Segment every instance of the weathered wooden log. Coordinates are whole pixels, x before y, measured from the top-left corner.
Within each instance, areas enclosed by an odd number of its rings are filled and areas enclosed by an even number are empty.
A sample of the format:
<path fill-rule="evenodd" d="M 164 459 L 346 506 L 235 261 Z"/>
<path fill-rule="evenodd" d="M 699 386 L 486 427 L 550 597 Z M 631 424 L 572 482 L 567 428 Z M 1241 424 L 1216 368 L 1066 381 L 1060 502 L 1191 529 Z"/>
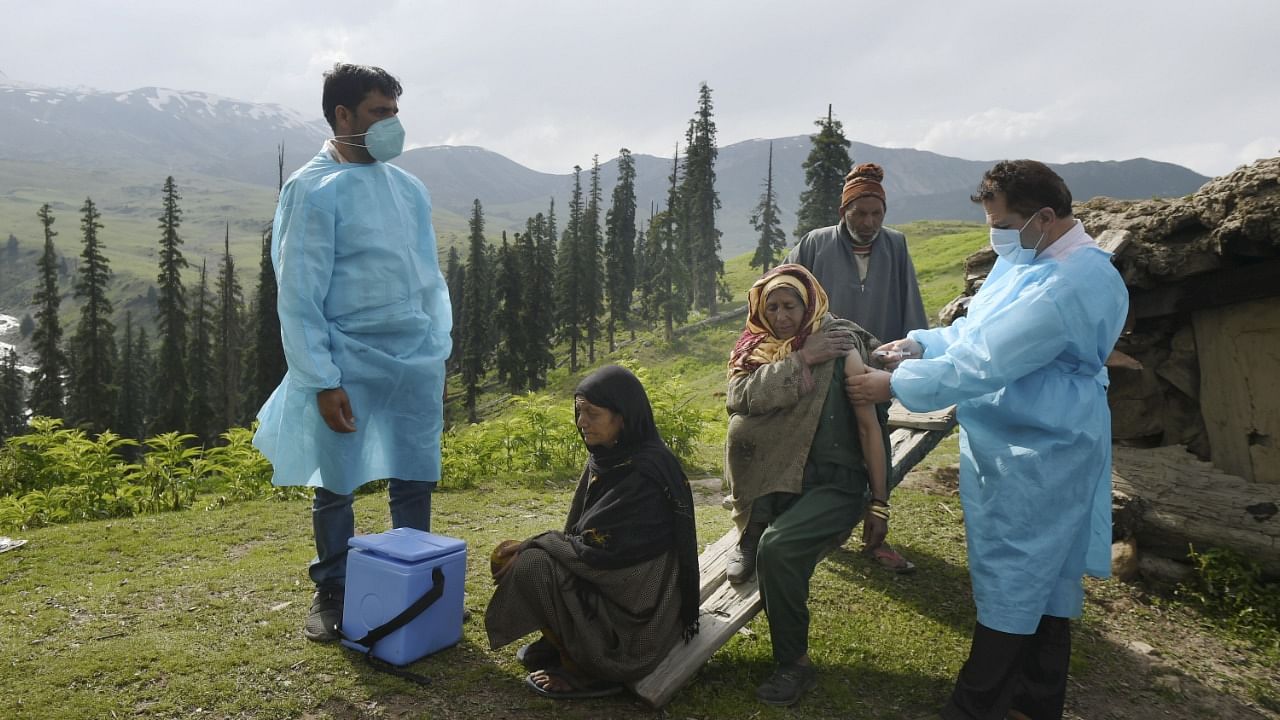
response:
<path fill-rule="evenodd" d="M 1178 446 L 1143 449 L 1115 446 L 1113 450 L 1113 490 L 1125 497 L 1129 530 L 1137 536 L 1140 552 L 1182 561 L 1187 559 L 1189 546 L 1200 552 L 1212 548 L 1226 548 L 1238 551 L 1259 564 L 1268 577 L 1280 577 L 1280 485 L 1252 482 L 1220 471 Z"/>

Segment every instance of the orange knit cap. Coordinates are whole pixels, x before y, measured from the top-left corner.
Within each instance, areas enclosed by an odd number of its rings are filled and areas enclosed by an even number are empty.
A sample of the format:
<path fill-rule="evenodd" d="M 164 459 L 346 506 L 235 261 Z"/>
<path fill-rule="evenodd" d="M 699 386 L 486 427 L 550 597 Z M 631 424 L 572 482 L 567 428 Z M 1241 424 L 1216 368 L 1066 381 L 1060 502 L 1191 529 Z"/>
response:
<path fill-rule="evenodd" d="M 879 198 L 888 209 L 884 190 L 881 184 L 884 177 L 884 171 L 879 165 L 872 163 L 864 163 L 856 166 L 846 177 L 841 199 L 840 211 L 842 216 L 849 205 L 860 197 L 871 196 Z"/>

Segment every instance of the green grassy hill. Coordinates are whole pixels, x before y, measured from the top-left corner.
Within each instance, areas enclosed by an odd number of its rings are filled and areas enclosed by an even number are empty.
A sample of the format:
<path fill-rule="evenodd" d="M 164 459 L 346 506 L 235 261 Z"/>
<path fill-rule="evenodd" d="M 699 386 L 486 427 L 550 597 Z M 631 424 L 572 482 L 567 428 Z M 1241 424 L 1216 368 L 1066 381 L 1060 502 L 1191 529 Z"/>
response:
<path fill-rule="evenodd" d="M 661 714 L 627 697 L 559 704 L 529 693 L 512 647 L 490 651 L 482 622 L 492 588 L 486 555 L 497 542 L 561 526 L 571 498 L 573 477 L 516 477 L 497 472 L 467 489 L 445 479 L 434 501 L 433 530 L 468 541 L 466 604 L 471 611 L 460 645 L 424 659 L 409 669 L 432 679 L 425 687 L 373 671 L 351 650 L 305 642 L 300 632 L 312 591 L 304 568 L 313 555 L 309 499 L 234 501 L 204 496 L 191 511 L 39 528 L 18 534 L 29 544 L 0 555 L 0 687 L 0 717 L 19 719 L 136 717 L 145 718 L 425 718 L 457 720 L 500 718 L 916 718 L 940 708 L 965 657 L 974 614 L 966 566 L 962 511 L 955 496 L 925 494 L 905 486 L 896 492 L 890 538 L 919 568 L 914 576 L 891 575 L 876 568 L 856 552 L 857 540 L 832 554 L 816 571 L 811 585 L 811 656 L 819 668 L 819 684 L 795 710 L 772 708 L 755 702 L 753 691 L 772 669 L 767 620 L 761 614 L 728 642 Z M 1276 708 L 1274 658 L 1206 632 L 1204 617 L 1115 581 L 1089 582 L 1085 618 L 1076 624 L 1067 717 L 1276 717 L 1253 712 L 1260 706 Z M 724 363 L 741 326 L 741 317 L 682 334 L 670 344 L 647 332 L 596 361 L 628 363 L 663 381 L 676 377 L 689 402 L 709 414 L 700 446 L 688 468 L 696 489 L 699 540 L 708 544 L 731 528 L 718 479 L 722 459 Z M 982 245 L 987 234 L 971 225 L 923 224 L 906 228 L 929 311 L 934 313 L 962 283 L 954 259 Z M 355 503 L 359 532 L 380 532 L 388 527 L 383 493 L 363 493 Z M 588 371 L 555 370 L 549 392 L 564 408 L 576 382 Z M 728 261 L 726 275 L 741 297 L 755 275 L 742 256 Z M 509 405 L 496 390 L 482 404 L 489 420 L 502 421 Z M 1169 658 L 1139 657 L 1129 646 L 1131 636 L 1170 651 Z M 929 456 L 932 464 L 954 463 L 954 444 Z M 1165 676 L 1178 679 L 1176 693 L 1160 684 Z M 1195 648 L 1184 659 L 1177 647 Z"/>

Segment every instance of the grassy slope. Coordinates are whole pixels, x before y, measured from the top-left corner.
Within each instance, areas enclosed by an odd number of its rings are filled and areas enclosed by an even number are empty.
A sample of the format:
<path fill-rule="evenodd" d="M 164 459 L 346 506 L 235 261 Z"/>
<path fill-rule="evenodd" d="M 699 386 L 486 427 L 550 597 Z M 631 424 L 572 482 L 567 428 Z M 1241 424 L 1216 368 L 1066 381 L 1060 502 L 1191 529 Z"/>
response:
<path fill-rule="evenodd" d="M 795 712 L 760 706 L 750 692 L 771 669 L 767 621 L 759 616 L 725 646 L 660 716 L 626 698 L 560 704 L 538 699 L 521 686 L 523 675 L 509 649 L 489 652 L 481 618 L 490 591 L 485 554 L 498 540 L 561 525 L 571 491 L 568 478 L 536 489 L 517 479 L 495 479 L 467 491 L 445 489 L 435 497 L 434 529 L 468 541 L 467 605 L 474 612 L 461 645 L 417 663 L 412 669 L 434 679 L 425 688 L 372 672 L 352 652 L 303 641 L 299 628 L 310 599 L 305 566 L 312 553 L 307 501 L 258 501 L 167 515 L 48 528 L 22 534 L 30 544 L 0 556 L 0 651 L 8 661 L 0 665 L 0 718 L 146 717 L 345 718 L 520 718 L 677 717 L 682 718 L 915 717 L 939 705 L 964 657 L 973 612 L 966 570 L 960 509 L 955 499 L 902 490 L 896 494 L 893 539 L 921 568 L 915 577 L 898 577 L 876 571 L 845 548 L 819 566 L 812 584 L 812 655 L 821 668 L 820 685 Z M 1142 683 L 1143 666 L 1122 646 L 1094 627 L 1115 603 L 1131 603 L 1126 616 L 1143 638 L 1158 616 L 1130 600 L 1135 594 L 1119 583 L 1091 584 L 1091 602 L 1075 639 L 1072 694 L 1083 699 L 1108 688 L 1128 696 L 1127 680 Z M 680 337 L 671 347 L 646 335 L 600 361 L 634 361 L 656 376 L 680 374 L 694 402 L 712 411 L 722 407 L 723 363 L 740 324 L 737 320 Z M 948 255 L 980 244 L 981 232 L 934 235 L 917 227 L 912 249 L 928 295 L 960 282 L 939 266 Z M 700 492 L 699 533 L 709 543 L 730 527 L 711 482 Z M 386 510 L 379 493 L 357 501 L 358 526 L 363 533 L 386 529 Z M 719 468 L 724 429 L 713 422 L 699 464 L 709 473 Z M 1184 699 L 1170 696 L 1156 710 L 1140 704 L 1128 708 L 1176 717 L 1198 716 Z M 753 274 L 740 257 L 728 263 L 732 286 L 743 289 Z M 553 388 L 566 396 L 579 376 L 561 369 L 552 378 Z"/>

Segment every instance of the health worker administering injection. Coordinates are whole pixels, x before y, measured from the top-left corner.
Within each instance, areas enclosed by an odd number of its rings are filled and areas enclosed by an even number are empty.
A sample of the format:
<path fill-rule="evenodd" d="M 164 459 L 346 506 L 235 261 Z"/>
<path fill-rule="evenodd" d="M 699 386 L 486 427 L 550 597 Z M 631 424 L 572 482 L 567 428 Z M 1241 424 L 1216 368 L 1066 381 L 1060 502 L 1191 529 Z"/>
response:
<path fill-rule="evenodd" d="M 961 433 L 960 494 L 964 510 L 969 566 L 977 615 L 970 652 L 942 714 L 944 718 L 1062 717 L 1070 655 L 1070 619 L 1081 616 L 1084 573 L 1104 578 L 1110 571 L 1111 511 L 1111 423 L 1106 394 L 1108 378 L 1104 363 L 1122 330 L 1128 307 L 1127 290 L 1108 253 L 1101 249 L 1072 215 L 1070 190 L 1056 173 L 1039 161 L 1002 161 L 985 173 L 972 200 L 983 205 L 997 262 L 969 307 L 968 315 L 948 327 L 910 332 L 906 338 L 879 347 L 886 367 L 845 380 L 852 402 L 882 402 L 893 396 L 912 411 L 930 411 L 956 404 Z"/>

